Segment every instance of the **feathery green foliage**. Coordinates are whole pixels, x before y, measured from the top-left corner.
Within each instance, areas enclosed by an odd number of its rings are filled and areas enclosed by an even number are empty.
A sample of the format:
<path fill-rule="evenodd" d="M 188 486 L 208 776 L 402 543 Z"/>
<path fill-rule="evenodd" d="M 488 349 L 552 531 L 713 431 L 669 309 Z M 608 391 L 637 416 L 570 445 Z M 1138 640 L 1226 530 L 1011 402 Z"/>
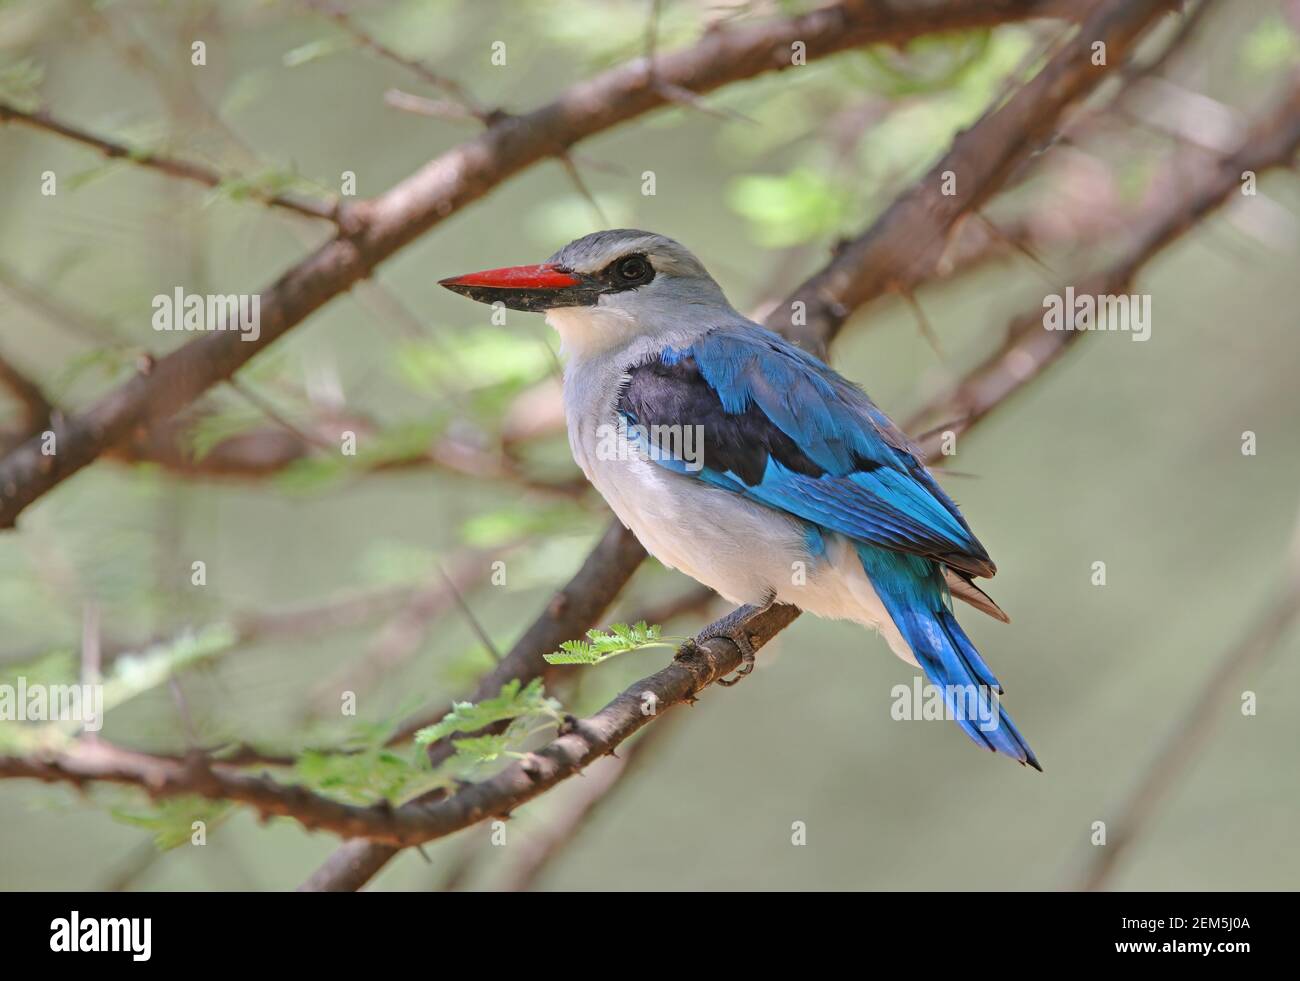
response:
<path fill-rule="evenodd" d="M 644 620 L 632 625 L 618 623 L 611 625 L 609 633 L 594 629 L 587 632 L 587 640 L 574 640 L 561 643 L 559 651 L 544 656 L 547 663 L 558 665 L 580 664 L 585 665 L 600 663 L 620 654 L 652 648 L 672 647 L 673 645 L 661 639 L 661 626 L 648 626 Z"/>
<path fill-rule="evenodd" d="M 368 804 L 379 798 L 395 804 L 414 794 L 416 783 L 429 780 L 432 772 L 422 764 L 423 754 L 416 754 L 414 760 L 377 744 L 355 753 L 309 750 L 300 757 L 295 766 L 295 773 L 305 784 L 318 792 L 353 804 Z"/>
<path fill-rule="evenodd" d="M 153 801 L 145 810 L 128 810 L 124 807 L 113 807 L 110 812 L 114 820 L 149 830 L 159 851 L 167 851 L 191 842 L 196 831 L 195 822 L 202 822 L 207 831 L 229 816 L 234 806 L 225 801 L 214 801 L 192 795 Z"/>
<path fill-rule="evenodd" d="M 118 656 L 102 680 L 102 711 L 105 715 L 111 710 L 165 683 L 182 669 L 194 666 L 227 651 L 238 642 L 238 636 L 232 625 L 222 622 L 207 626 L 196 632 L 188 631 L 172 639 L 152 645 L 141 651 Z M 84 720 L 63 719 L 49 722 L 0 721 L 0 748 L 30 750 L 42 746 L 57 746 L 71 740 L 82 726 Z M 29 684 L 66 685 L 81 684 L 76 662 L 70 651 L 57 651 L 25 664 L 14 663 L 0 678 L 24 676 Z"/>
<path fill-rule="evenodd" d="M 452 710 L 438 723 L 420 730 L 415 737 L 416 744 L 428 745 L 457 732 L 472 733 L 497 722 L 532 715 L 544 715 L 559 719 L 561 707 L 557 701 L 545 695 L 541 679 L 535 679 L 526 686 L 521 686 L 519 679 L 512 679 L 501 687 L 499 695 L 476 703 L 464 701 L 454 703 Z"/>

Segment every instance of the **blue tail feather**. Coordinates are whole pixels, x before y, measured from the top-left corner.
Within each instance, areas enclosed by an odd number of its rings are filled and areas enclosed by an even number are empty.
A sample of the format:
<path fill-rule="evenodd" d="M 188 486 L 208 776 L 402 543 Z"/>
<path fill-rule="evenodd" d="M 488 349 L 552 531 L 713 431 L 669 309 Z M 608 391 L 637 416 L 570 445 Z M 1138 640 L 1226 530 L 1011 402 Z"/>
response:
<path fill-rule="evenodd" d="M 999 695 L 1003 693 L 1002 685 L 961 628 L 951 610 L 943 608 L 937 612 L 936 617 L 964 663 L 969 674 L 979 679 L 980 683 L 996 691 Z"/>
<path fill-rule="evenodd" d="M 931 560 L 868 546 L 859 546 L 858 553 L 876 592 L 931 683 L 942 690 L 949 714 L 976 744 L 1041 770 L 1040 764 L 1000 702 L 1001 686 L 951 612 L 940 566 Z"/>

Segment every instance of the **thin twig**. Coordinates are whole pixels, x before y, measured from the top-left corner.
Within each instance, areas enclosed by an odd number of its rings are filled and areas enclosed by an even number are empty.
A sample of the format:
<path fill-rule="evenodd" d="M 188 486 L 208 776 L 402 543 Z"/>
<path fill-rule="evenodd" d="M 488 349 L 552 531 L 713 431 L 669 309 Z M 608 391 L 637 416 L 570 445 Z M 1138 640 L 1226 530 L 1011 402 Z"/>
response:
<path fill-rule="evenodd" d="M 133 148 L 93 134 L 58 119 L 45 112 L 28 112 L 6 102 L 0 102 L 0 123 L 15 122 L 59 136 L 95 150 L 107 158 L 125 160 L 135 165 L 156 171 L 171 177 L 194 182 L 210 188 L 216 188 L 241 179 L 233 175 L 223 175 L 201 164 L 170 157 L 139 148 Z M 293 212 L 306 217 L 338 223 L 338 205 L 289 195 L 265 193 L 252 186 L 248 192 L 249 197 L 269 206 Z"/>
<path fill-rule="evenodd" d="M 600 227 L 609 227 L 609 220 L 599 203 L 588 187 L 570 154 L 564 152 L 557 155 L 558 159 L 566 173 L 580 194 L 589 204 Z"/>
<path fill-rule="evenodd" d="M 307 444 L 329 455 L 339 452 L 338 448 L 314 433 L 307 432 L 288 419 L 271 403 L 236 376 L 233 376 L 226 381 L 230 386 L 255 408 L 274 422 Z"/>
<path fill-rule="evenodd" d="M 455 602 L 478 639 L 494 660 L 498 663 L 502 660 L 502 655 L 469 605 L 456 581 L 448 574 L 441 564 L 438 564 L 438 573 L 453 597 Z"/>
<path fill-rule="evenodd" d="M 325 0 L 303 0 L 306 7 L 329 18 L 359 45 L 380 57 L 401 67 L 432 87 L 440 89 L 472 116 L 485 123 L 491 122 L 498 113 L 487 111 L 456 81 L 430 67 L 424 62 L 402 55 L 378 40 L 358 25 L 345 10 Z"/>

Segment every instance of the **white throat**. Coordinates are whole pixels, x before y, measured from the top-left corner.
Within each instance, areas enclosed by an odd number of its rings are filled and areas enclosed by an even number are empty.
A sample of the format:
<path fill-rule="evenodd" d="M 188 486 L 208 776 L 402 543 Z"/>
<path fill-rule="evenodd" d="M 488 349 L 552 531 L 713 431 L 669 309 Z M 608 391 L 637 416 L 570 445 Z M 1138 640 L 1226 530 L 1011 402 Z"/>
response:
<path fill-rule="evenodd" d="M 642 331 L 634 318 L 626 311 L 608 305 L 598 304 L 593 306 L 562 307 L 548 310 L 545 316 L 546 322 L 559 333 L 562 353 L 575 360 L 584 360 L 607 351 L 624 346 Z"/>

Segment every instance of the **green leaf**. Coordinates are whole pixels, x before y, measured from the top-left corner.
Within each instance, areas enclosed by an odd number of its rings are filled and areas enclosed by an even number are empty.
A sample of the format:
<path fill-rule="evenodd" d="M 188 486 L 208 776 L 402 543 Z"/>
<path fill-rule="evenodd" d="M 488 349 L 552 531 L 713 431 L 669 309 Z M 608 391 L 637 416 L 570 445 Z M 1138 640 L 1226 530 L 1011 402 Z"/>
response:
<path fill-rule="evenodd" d="M 238 634 L 230 624 L 218 623 L 150 647 L 140 652 L 120 655 L 102 681 L 98 710 L 102 715 L 145 692 L 164 683 L 182 668 L 194 665 L 226 651 L 238 641 Z M 0 744 L 7 748 L 25 746 L 29 750 L 41 746 L 56 746 L 70 740 L 85 720 L 62 719 L 38 724 L 0 721 Z M 32 664 L 43 683 L 76 684 L 77 680 L 69 655 L 55 654 Z"/>
<path fill-rule="evenodd" d="M 192 796 L 183 796 L 158 801 L 147 811 L 133 813 L 123 808 L 113 808 L 109 811 L 115 820 L 151 831 L 158 850 L 166 851 L 191 842 L 195 830 L 193 826 L 195 822 L 203 822 L 209 830 L 232 812 L 232 805 L 223 801 L 214 801 Z"/>
<path fill-rule="evenodd" d="M 397 803 L 414 785 L 428 780 L 429 772 L 423 764 L 423 753 L 414 761 L 380 746 L 367 751 L 355 753 L 307 751 L 296 761 L 295 772 L 304 783 L 316 791 L 351 803 L 366 804 L 380 798 Z"/>
<path fill-rule="evenodd" d="M 648 626 L 644 620 L 632 625 L 618 623 L 611 625 L 609 632 L 591 629 L 587 634 L 588 640 L 574 640 L 563 642 L 559 651 L 543 656 L 548 664 L 579 664 L 586 665 L 600 663 L 620 654 L 652 648 L 674 646 L 661 640 L 661 626 Z"/>
<path fill-rule="evenodd" d="M 226 623 L 217 623 L 203 628 L 197 632 L 183 634 L 167 642 L 152 646 L 138 653 L 120 655 L 113 663 L 112 671 L 103 681 L 103 707 L 105 712 L 165 682 L 180 669 L 191 666 L 225 652 L 237 643 L 238 635 L 234 627 Z"/>
<path fill-rule="evenodd" d="M 493 762 L 509 752 L 514 741 L 509 733 L 490 734 L 453 740 L 457 755 L 467 762 L 476 763 L 486 763 Z"/>
<path fill-rule="evenodd" d="M 499 695 L 477 703 L 455 702 L 451 711 L 439 722 L 416 733 L 415 742 L 420 745 L 427 745 L 445 738 L 455 732 L 473 733 L 494 723 L 523 716 L 539 714 L 559 718 L 560 704 L 545 695 L 541 679 L 535 679 L 522 688 L 519 679 L 513 679 L 501 686 Z"/>

